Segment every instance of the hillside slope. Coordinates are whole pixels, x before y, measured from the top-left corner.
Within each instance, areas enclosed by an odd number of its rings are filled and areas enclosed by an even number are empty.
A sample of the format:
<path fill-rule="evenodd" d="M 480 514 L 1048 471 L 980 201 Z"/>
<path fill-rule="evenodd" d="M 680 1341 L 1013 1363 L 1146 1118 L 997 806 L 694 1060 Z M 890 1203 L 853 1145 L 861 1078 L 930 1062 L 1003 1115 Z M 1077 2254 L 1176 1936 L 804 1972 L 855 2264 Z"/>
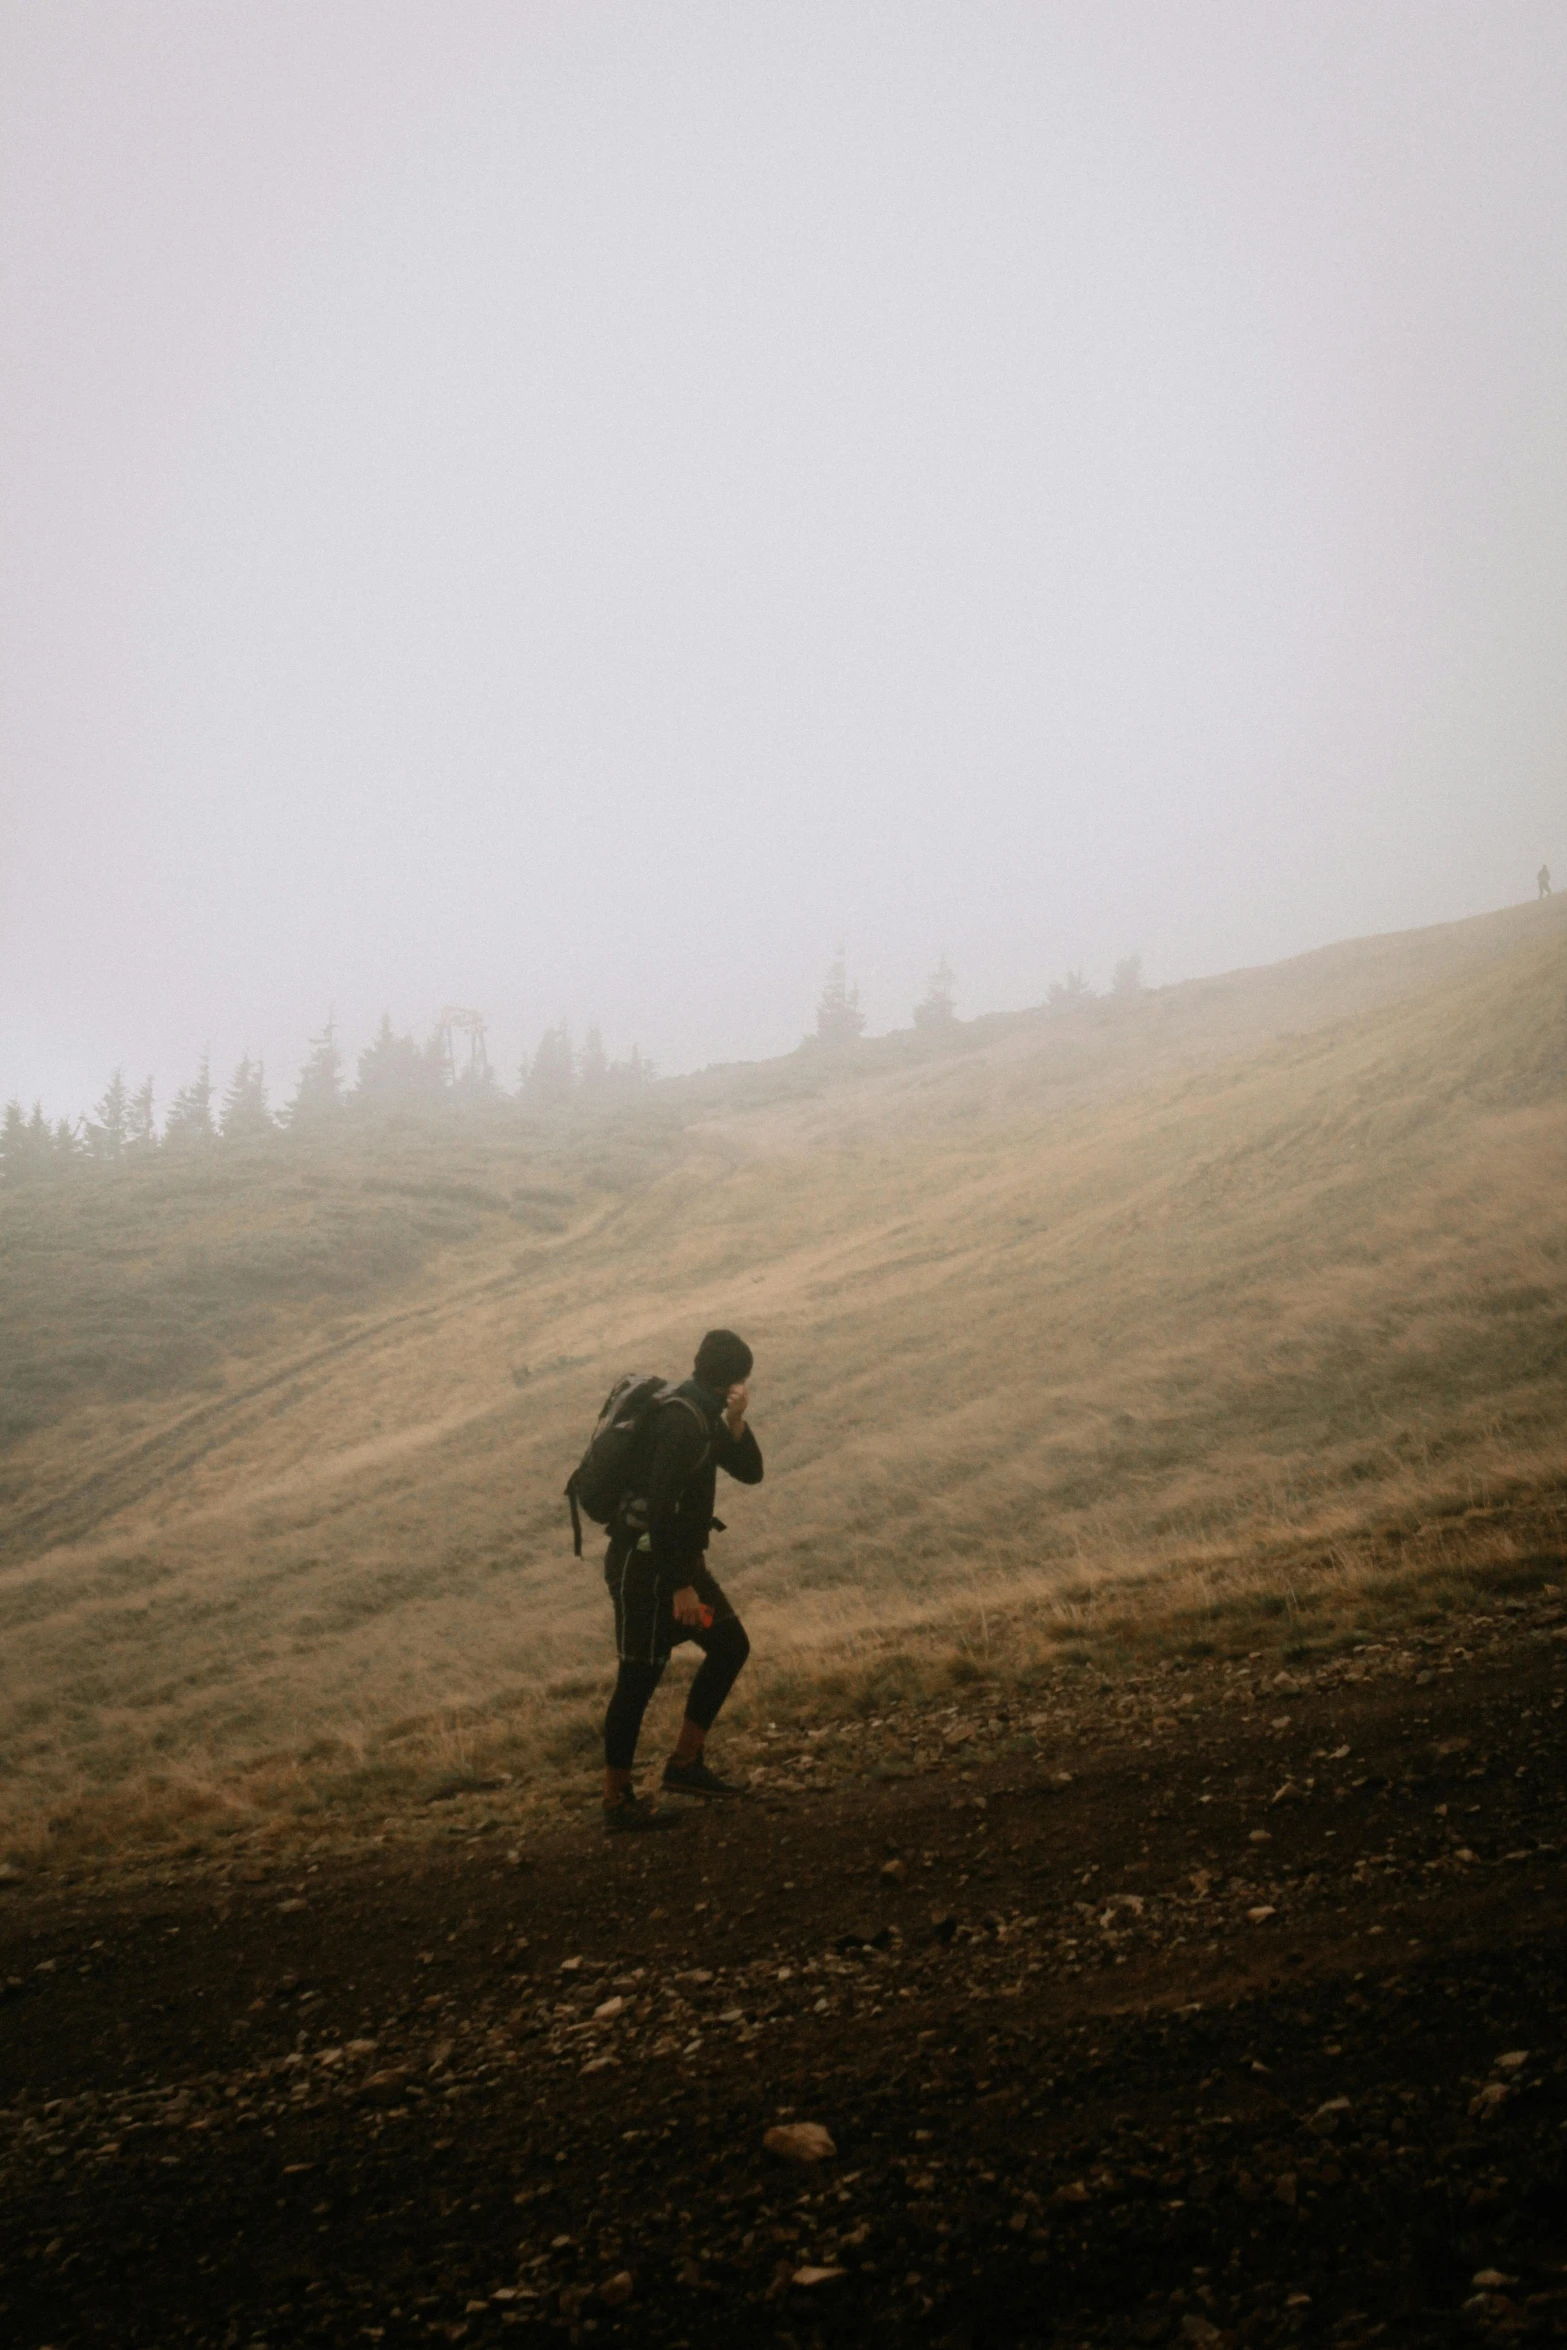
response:
<path fill-rule="evenodd" d="M 445 1134 L 381 1133 L 90 1180 L 65 1196 L 5 1200 L 7 1392 L 13 1399 L 0 1622 L 9 1664 L 0 1737 L 13 1837 L 139 1789 L 157 1817 L 250 1779 L 294 1791 L 357 1756 L 383 1790 L 396 1753 L 470 1755 L 473 1717 L 520 1718 L 540 1689 L 581 1693 L 584 1720 L 603 1675 L 602 1597 L 593 1565 L 573 1566 L 558 1493 L 601 1391 L 627 1364 L 679 1370 L 706 1323 L 734 1322 L 755 1344 L 767 1484 L 739 1500 L 715 1561 L 773 1657 L 1021 1599 L 1069 1607 L 1103 1584 L 1337 1546 L 1561 1486 L 1567 1289 L 1567 921 L 1555 903 L 1057 1018 L 1029 1015 L 684 1081 L 613 1117 L 543 1129 L 503 1117 Z"/>

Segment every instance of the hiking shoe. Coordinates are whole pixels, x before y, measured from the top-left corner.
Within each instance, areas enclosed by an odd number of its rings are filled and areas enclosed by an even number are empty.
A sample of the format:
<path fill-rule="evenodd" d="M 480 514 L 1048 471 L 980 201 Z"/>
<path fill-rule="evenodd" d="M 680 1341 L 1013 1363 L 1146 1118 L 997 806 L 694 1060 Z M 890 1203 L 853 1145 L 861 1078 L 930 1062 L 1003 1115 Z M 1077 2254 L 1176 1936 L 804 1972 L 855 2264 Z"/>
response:
<path fill-rule="evenodd" d="M 702 1756 L 686 1763 L 671 1757 L 665 1766 L 661 1783 L 666 1791 L 704 1797 L 737 1797 L 745 1791 L 737 1784 L 726 1780 L 712 1771 Z"/>
<path fill-rule="evenodd" d="M 638 1797 L 628 1790 L 615 1804 L 604 1806 L 604 1825 L 607 1832 L 616 1833 L 668 1830 L 678 1825 L 678 1814 L 661 1813 L 650 1800 Z"/>

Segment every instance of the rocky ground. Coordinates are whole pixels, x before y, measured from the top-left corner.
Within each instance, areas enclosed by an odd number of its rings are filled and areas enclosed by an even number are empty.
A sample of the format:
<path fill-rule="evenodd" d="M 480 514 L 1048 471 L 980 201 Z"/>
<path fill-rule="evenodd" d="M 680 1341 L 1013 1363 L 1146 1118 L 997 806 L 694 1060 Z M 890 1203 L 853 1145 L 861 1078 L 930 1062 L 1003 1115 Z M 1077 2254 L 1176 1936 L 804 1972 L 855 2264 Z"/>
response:
<path fill-rule="evenodd" d="M 1420 2343 L 1567 2339 L 1567 1942 L 1563 1933 L 1567 1604 L 1553 1587 L 1311 1669 L 1209 1658 L 1092 1682 L 1066 1669 L 1021 1711 L 974 1688 L 951 1704 L 775 1738 L 747 1802 L 691 1816 L 670 1836 L 606 1841 L 591 1812 L 516 1845 L 481 1799 L 455 1798 L 442 1837 L 296 1861 L 247 1855 L 151 1881 L 8 1886 L 0 1897 L 0 2334 L 22 2346 L 442 2342 L 871 2345 Z M 768 2135 L 809 2122 L 833 2149 L 808 2162 Z"/>

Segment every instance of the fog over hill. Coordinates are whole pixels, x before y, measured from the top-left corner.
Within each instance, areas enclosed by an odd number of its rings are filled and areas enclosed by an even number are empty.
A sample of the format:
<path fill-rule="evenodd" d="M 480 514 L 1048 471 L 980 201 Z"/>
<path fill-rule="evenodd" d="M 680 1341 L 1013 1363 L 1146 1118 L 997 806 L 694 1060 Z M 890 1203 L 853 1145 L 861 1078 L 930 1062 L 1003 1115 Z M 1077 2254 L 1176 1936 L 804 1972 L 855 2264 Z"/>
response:
<path fill-rule="evenodd" d="M 2 1189 L 4 1793 L 14 1839 L 131 1810 L 163 1825 L 230 1805 L 373 1799 L 442 1755 L 505 1748 L 529 1772 L 589 1751 L 606 1650 L 597 1565 L 572 1561 L 560 1490 L 603 1389 L 628 1365 L 680 1373 L 702 1328 L 725 1320 L 752 1339 L 767 1483 L 739 1500 L 718 1552 L 763 1658 L 805 1672 L 1013 1609 L 1062 1626 L 1108 1588 L 1354 1576 L 1366 1546 L 1561 1491 L 1567 1255 L 1559 1206 L 1567 1124 L 1567 907 L 1558 899 L 1463 925 L 1346 945 L 1273 968 L 1080 1007 L 949 1026 L 643 1088 L 635 1098 L 544 1115 L 493 1102 L 155 1153 Z"/>
<path fill-rule="evenodd" d="M 1294 9 L 1116 0 L 966 12 L 915 0 L 822 8 L 677 0 L 635 11 L 274 0 L 263 10 L 79 0 L 0 9 L 0 758 L 0 1089 L 58 1119 L 95 1101 L 115 1060 L 168 1104 L 209 1045 L 220 1082 L 247 1055 L 285 1096 L 330 1005 L 356 1051 L 382 1015 L 421 1036 L 443 1003 L 480 1007 L 507 1078 L 563 1018 L 669 1070 L 787 1051 L 842 940 L 875 1031 L 902 1025 L 940 954 L 957 967 L 967 1014 L 1032 1001 L 1073 968 L 1100 986 L 1132 950 L 1157 982 L 1481 911 L 1567 868 L 1562 822 L 1567 494 L 1567 15 L 1550 0 L 1318 0 Z"/>

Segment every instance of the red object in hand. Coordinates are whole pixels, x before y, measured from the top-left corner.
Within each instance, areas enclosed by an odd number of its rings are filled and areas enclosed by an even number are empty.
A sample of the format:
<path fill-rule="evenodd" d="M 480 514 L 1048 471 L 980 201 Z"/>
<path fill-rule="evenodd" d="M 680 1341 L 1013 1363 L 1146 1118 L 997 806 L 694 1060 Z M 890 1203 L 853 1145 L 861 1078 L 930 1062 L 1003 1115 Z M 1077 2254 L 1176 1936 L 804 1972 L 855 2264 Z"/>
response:
<path fill-rule="evenodd" d="M 713 1609 L 705 1604 L 701 1604 L 698 1611 L 701 1628 L 707 1629 L 711 1628 L 715 1619 Z"/>

